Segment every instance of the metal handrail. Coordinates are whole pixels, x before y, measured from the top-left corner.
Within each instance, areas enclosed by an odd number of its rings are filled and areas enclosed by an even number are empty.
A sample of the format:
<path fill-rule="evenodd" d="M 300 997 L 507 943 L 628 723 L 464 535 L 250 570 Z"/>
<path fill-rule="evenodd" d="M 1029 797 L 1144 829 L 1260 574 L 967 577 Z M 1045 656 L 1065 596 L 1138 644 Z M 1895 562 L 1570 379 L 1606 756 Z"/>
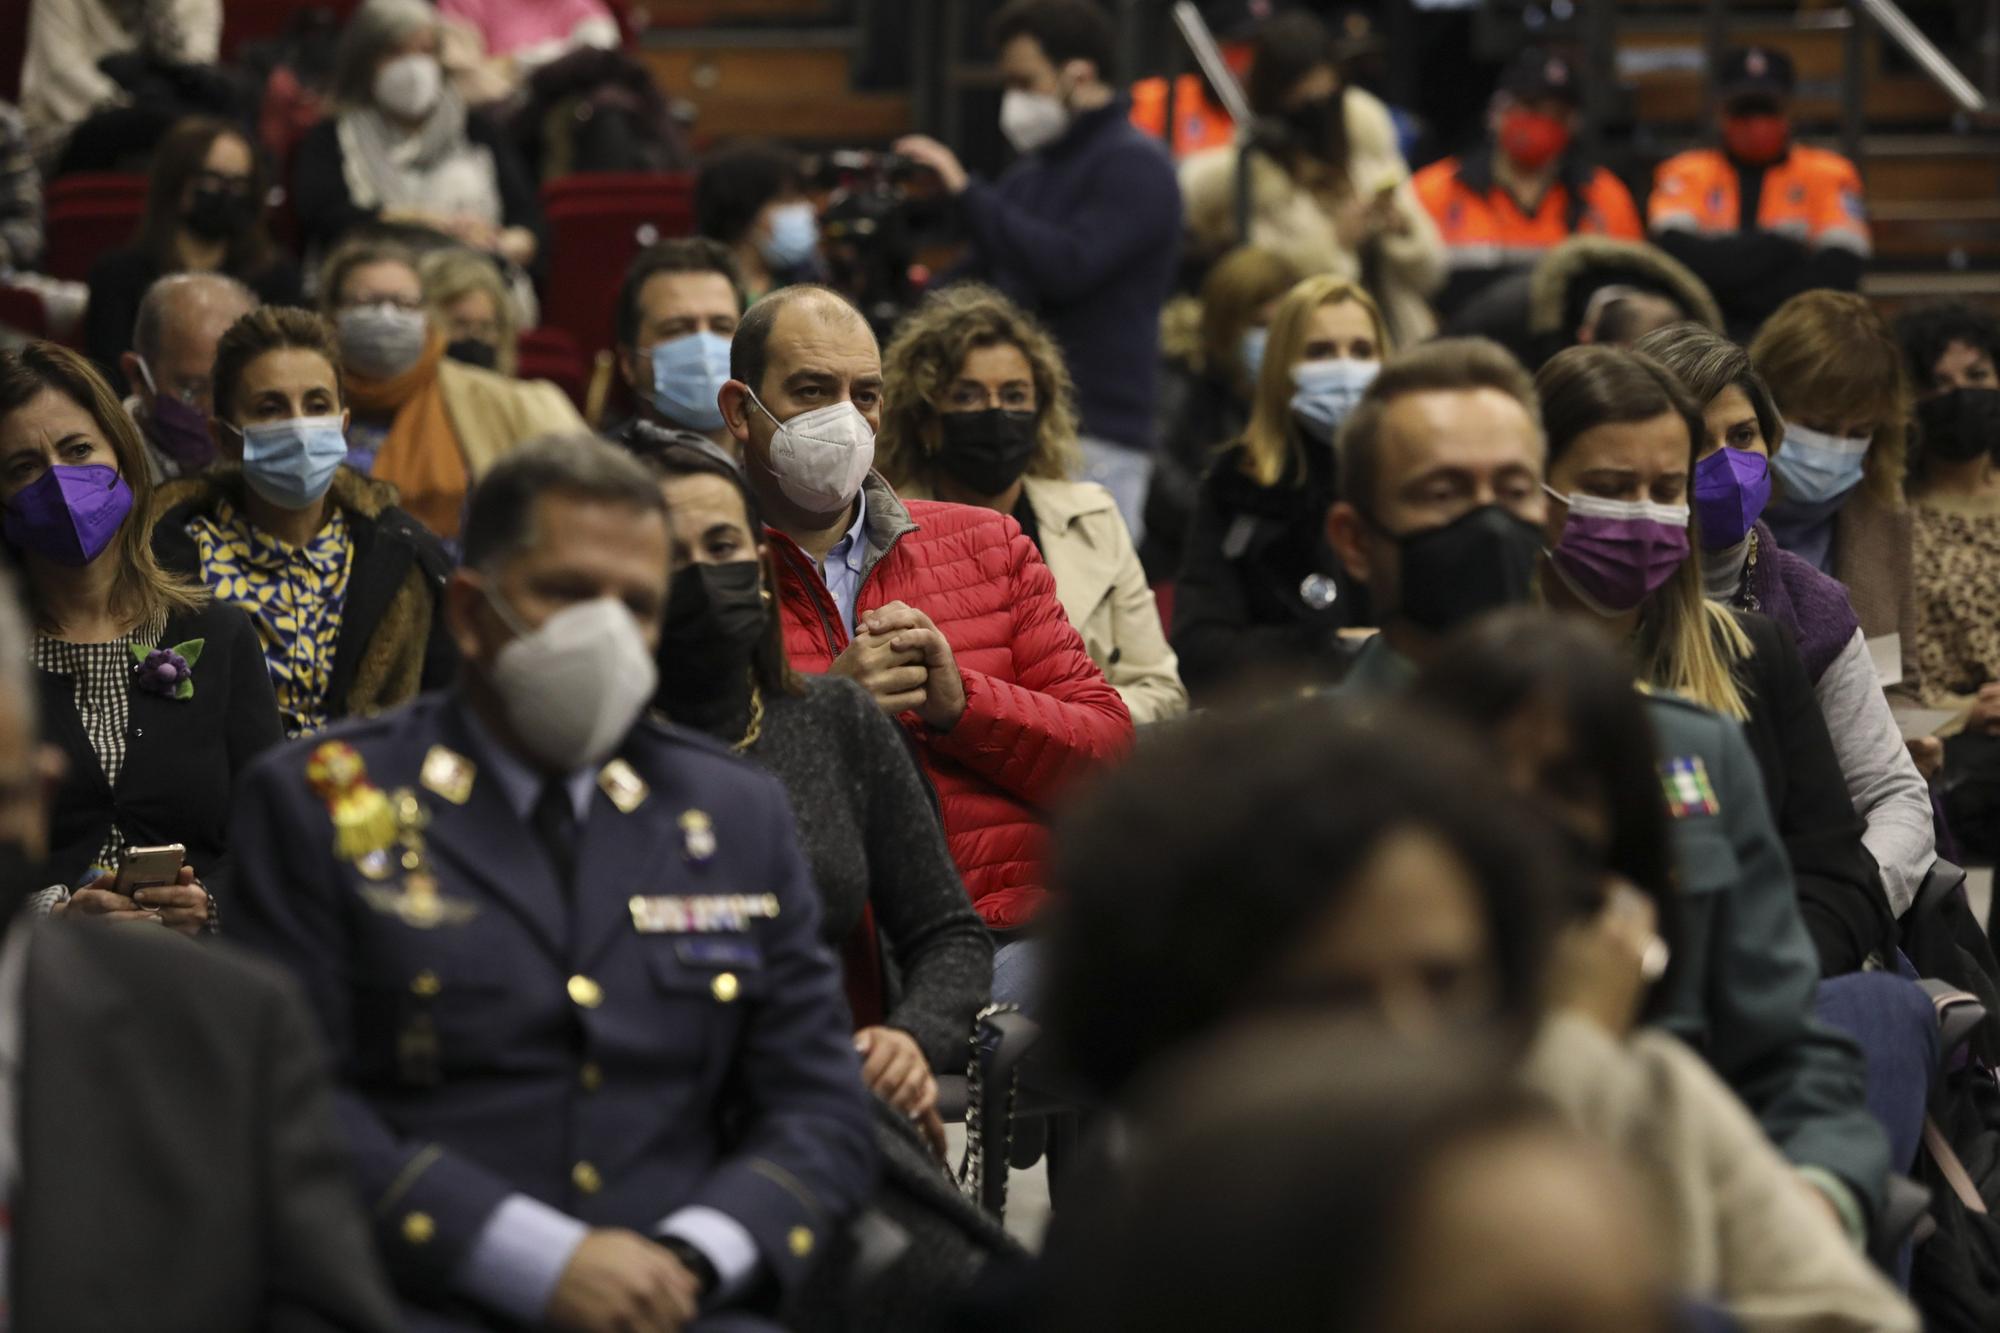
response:
<path fill-rule="evenodd" d="M 1225 61 L 1208 24 L 1195 5 L 1187 0 L 1181 0 L 1172 9 L 1173 20 L 1212 88 L 1235 124 L 1239 126 L 1249 126 L 1252 116 L 1246 97 L 1234 74 Z M 1169 139 L 1173 136 L 1170 124 Z"/>
<path fill-rule="evenodd" d="M 1926 35 L 1913 24 L 1894 0 L 1852 0 L 1856 7 L 1869 15 L 1887 36 L 1894 40 L 1923 71 L 1934 82 L 1966 112 L 1977 114 L 1986 112 L 1990 105 L 1987 98 L 1969 81 Z"/>

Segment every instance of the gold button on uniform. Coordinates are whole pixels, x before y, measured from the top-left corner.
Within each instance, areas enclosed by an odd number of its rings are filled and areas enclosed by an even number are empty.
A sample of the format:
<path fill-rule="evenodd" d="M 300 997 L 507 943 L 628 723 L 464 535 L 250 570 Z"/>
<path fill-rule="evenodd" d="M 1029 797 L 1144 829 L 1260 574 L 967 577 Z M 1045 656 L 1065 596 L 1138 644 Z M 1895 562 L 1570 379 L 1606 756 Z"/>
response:
<path fill-rule="evenodd" d="M 597 1168 L 589 1161 L 581 1161 L 574 1166 L 572 1172 L 572 1183 L 579 1192 L 588 1195 L 597 1193 L 602 1188 L 602 1178 Z"/>
<path fill-rule="evenodd" d="M 424 998 L 436 997 L 441 991 L 441 982 L 434 972 L 426 970 L 413 977 L 410 988 L 414 995 Z"/>
<path fill-rule="evenodd" d="M 599 983 L 587 976 L 579 974 L 571 977 L 567 984 L 568 995 L 575 1004 L 586 1009 L 593 1009 L 602 1004 L 603 992 Z"/>
<path fill-rule="evenodd" d="M 429 1214 L 420 1211 L 410 1213 L 404 1218 L 401 1229 L 404 1240 L 414 1246 L 424 1245 L 433 1239 L 435 1232 L 435 1222 Z"/>
<path fill-rule="evenodd" d="M 810 1255 L 814 1247 L 814 1238 L 812 1233 L 807 1227 L 799 1226 L 791 1229 L 787 1238 L 788 1247 L 795 1258 L 804 1259 Z"/>
<path fill-rule="evenodd" d="M 587 1062 L 579 1069 L 579 1082 L 584 1091 L 593 1092 L 601 1087 L 603 1080 L 603 1074 L 600 1066 L 593 1062 Z"/>
<path fill-rule="evenodd" d="M 717 1001 L 725 1004 L 732 1002 L 737 998 L 740 987 L 738 979 L 734 973 L 722 972 L 715 976 L 711 985 L 712 994 Z"/>

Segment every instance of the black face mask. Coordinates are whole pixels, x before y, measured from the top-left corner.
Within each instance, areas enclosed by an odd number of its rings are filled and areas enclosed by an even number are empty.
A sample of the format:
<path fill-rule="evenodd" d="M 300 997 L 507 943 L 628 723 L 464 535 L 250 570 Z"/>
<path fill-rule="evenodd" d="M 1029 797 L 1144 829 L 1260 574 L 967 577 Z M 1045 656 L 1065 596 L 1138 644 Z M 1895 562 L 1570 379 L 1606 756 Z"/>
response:
<path fill-rule="evenodd" d="M 697 675 L 711 677 L 742 670 L 766 630 L 768 614 L 760 584 L 761 566 L 755 559 L 716 564 L 690 564 L 677 571 L 670 582 L 668 603 L 662 625 L 659 653 L 663 677 L 687 679 Z"/>
<path fill-rule="evenodd" d="M 1443 526 L 1393 536 L 1399 547 L 1401 566 L 1401 617 L 1432 634 L 1446 633 L 1488 612 L 1531 600 L 1537 559 L 1543 547 L 1543 532 L 1499 505 L 1485 505 Z"/>
<path fill-rule="evenodd" d="M 2000 450 L 2000 389 L 1982 388 L 1960 388 L 1918 403 L 1917 417 L 1921 432 L 1922 447 L 1926 454 L 1947 462 L 1965 462 L 1984 454 Z"/>
<path fill-rule="evenodd" d="M 254 216 L 251 198 L 234 192 L 210 188 L 199 188 L 193 194 L 189 206 L 182 216 L 182 223 L 197 237 L 212 241 L 227 240 L 246 230 Z"/>
<path fill-rule="evenodd" d="M 995 408 L 971 412 L 947 412 L 940 417 L 942 445 L 938 460 L 940 467 L 969 490 L 980 496 L 997 496 L 1008 490 L 1022 475 L 1038 443 L 1036 413 Z"/>
<path fill-rule="evenodd" d="M 498 348 L 493 344 L 476 339 L 463 338 L 450 341 L 445 348 L 445 355 L 456 361 L 489 370 L 496 369 L 498 361 Z"/>
<path fill-rule="evenodd" d="M 1281 119 L 1294 146 L 1323 160 L 1334 160 L 1345 145 L 1344 100 L 1341 92 L 1335 92 L 1286 110 Z"/>

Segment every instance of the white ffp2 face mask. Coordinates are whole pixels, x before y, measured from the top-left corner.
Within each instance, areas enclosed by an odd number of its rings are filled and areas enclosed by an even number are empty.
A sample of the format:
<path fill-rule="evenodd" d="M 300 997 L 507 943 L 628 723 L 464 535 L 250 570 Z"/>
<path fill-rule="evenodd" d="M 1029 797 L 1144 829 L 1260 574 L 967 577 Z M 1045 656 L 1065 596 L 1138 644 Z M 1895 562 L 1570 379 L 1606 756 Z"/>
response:
<path fill-rule="evenodd" d="M 874 428 L 849 400 L 806 411 L 782 422 L 752 393 L 749 400 L 778 426 L 769 445 L 770 465 L 780 489 L 793 504 L 810 515 L 836 515 L 855 499 L 871 467 L 875 450 Z"/>
<path fill-rule="evenodd" d="M 411 53 L 389 60 L 378 69 L 373 82 L 374 97 L 380 107 L 394 115 L 407 120 L 416 120 L 428 115 L 438 102 L 442 89 L 442 70 L 437 57 L 420 53 Z"/>
<path fill-rule="evenodd" d="M 518 636 L 498 653 L 488 676 L 517 738 L 535 760 L 554 772 L 565 773 L 596 766 L 616 751 L 654 694 L 657 681 L 655 663 L 632 612 L 621 602 L 609 596 L 570 606 L 549 617 L 538 629 L 526 630 L 512 610 L 489 587 L 488 602 Z"/>
<path fill-rule="evenodd" d="M 999 120 L 1003 134 L 1020 154 L 1032 153 L 1059 139 L 1070 125 L 1070 113 L 1059 98 L 1051 94 L 1030 92 L 1022 89 L 1009 89 L 1003 94 Z"/>

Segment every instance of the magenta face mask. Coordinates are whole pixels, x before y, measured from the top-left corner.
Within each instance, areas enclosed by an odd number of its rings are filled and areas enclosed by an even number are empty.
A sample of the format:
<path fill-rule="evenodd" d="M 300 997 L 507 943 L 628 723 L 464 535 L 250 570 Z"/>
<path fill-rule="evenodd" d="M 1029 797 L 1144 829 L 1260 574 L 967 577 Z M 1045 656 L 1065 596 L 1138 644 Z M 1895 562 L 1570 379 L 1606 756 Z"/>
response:
<path fill-rule="evenodd" d="M 75 466 L 57 464 L 14 497 L 0 517 L 0 533 L 14 546 L 59 564 L 78 567 L 90 564 L 108 547 L 133 507 L 134 497 L 129 486 L 113 467 L 97 464 Z"/>
<path fill-rule="evenodd" d="M 1771 492 L 1770 461 L 1763 455 L 1753 451 L 1725 447 L 1696 463 L 1693 479 L 1694 505 L 1700 519 L 1702 546 L 1709 551 L 1723 551 L 1743 541 L 1767 505 Z"/>
<path fill-rule="evenodd" d="M 1550 496 L 1566 504 L 1568 513 L 1560 540 L 1548 556 L 1564 582 L 1590 608 L 1603 616 L 1626 614 L 1639 606 L 1670 579 L 1691 553 L 1687 530 L 1688 506 L 1611 500 L 1583 495 L 1563 496 L 1545 486 Z"/>

